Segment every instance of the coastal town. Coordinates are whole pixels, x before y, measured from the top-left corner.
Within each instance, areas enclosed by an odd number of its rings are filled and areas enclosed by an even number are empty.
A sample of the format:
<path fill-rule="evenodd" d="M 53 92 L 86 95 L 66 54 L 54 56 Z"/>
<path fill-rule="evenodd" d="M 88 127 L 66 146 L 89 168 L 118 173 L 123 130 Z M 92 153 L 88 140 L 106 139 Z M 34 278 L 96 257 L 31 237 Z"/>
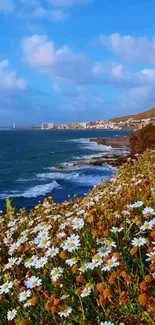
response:
<path fill-rule="evenodd" d="M 155 107 L 151 108 L 151 109 L 139 114 L 128 116 L 117 118 L 106 120 L 101 120 L 85 122 L 74 123 L 66 124 L 59 124 L 57 125 L 53 123 L 45 123 L 38 127 L 39 128 L 44 130 L 55 129 L 93 129 L 124 130 L 130 130 L 135 131 L 139 130 L 143 128 L 149 124 L 151 124 L 155 125 Z"/>
<path fill-rule="evenodd" d="M 129 130 L 133 130 L 135 131 L 142 128 L 151 123 L 155 125 L 155 117 L 153 118 L 143 119 L 139 120 L 135 120 L 132 118 L 129 119 L 125 121 L 118 121 L 120 122 L 109 120 L 104 120 L 92 122 L 78 123 L 67 124 L 63 124 L 56 126 L 55 127 L 55 128 L 60 129 L 108 129 L 121 130 L 121 129 L 125 130 L 125 129 Z"/>
<path fill-rule="evenodd" d="M 155 125 L 155 107 L 152 108 L 139 114 L 129 116 L 117 117 L 112 119 L 106 120 L 107 119 L 93 121 L 81 122 L 75 122 L 66 124 L 62 124 L 51 122 L 53 121 L 48 121 L 45 123 L 41 123 L 40 125 L 22 126 L 17 125 L 14 121 L 12 126 L 0 126 L 0 129 L 14 129 L 19 130 L 17 129 L 34 130 L 85 130 L 89 129 L 104 130 L 128 130 L 135 131 L 139 130 L 143 128 L 149 124 L 151 124 Z"/>

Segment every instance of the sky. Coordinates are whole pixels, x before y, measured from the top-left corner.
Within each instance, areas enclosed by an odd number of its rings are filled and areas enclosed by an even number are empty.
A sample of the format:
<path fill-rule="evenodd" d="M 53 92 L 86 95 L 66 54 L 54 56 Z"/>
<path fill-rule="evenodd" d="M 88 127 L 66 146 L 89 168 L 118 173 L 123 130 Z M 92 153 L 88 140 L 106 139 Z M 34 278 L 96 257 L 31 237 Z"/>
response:
<path fill-rule="evenodd" d="M 105 119 L 137 113 L 149 109 L 155 105 L 155 26 L 154 22 L 155 0 L 49 0 L 0 0 L 0 126 L 10 126 L 14 121 L 18 125 L 38 125 L 48 122 L 53 122 L 57 124 L 75 122 L 84 122 Z"/>

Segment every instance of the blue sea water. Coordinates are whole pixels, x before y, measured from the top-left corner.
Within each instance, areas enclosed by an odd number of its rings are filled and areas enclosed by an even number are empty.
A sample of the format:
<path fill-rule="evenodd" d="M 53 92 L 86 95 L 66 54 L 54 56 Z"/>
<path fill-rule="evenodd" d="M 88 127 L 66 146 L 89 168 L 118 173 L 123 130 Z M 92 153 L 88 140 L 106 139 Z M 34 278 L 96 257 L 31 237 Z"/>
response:
<path fill-rule="evenodd" d="M 111 177 L 113 171 L 108 167 L 73 167 L 72 162 L 90 160 L 93 156 L 100 155 L 107 152 L 111 153 L 111 148 L 91 143 L 88 139 L 100 137 L 115 137 L 127 135 L 131 132 L 124 131 L 88 130 L 53 130 L 49 131 L 37 130 L 32 131 L 18 130 L 6 130 L 0 132 L 0 209 L 4 209 L 5 205 L 5 199 L 11 196 L 17 208 L 24 207 L 30 209 L 46 196 L 51 195 L 57 202 L 61 202 L 68 198 L 69 194 L 72 198 L 75 193 L 81 196 L 103 180 Z M 56 166 L 65 166 L 67 162 L 69 167 L 62 170 L 57 170 Z"/>

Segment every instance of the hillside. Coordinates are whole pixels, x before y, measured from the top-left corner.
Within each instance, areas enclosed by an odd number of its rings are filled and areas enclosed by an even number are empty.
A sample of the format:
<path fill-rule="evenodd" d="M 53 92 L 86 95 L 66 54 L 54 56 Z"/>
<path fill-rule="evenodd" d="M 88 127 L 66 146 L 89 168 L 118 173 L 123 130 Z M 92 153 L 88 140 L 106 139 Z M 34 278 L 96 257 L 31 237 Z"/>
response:
<path fill-rule="evenodd" d="M 18 214 L 7 200 L 7 213 L 0 213 L 0 224 L 1 228 L 0 237 L 1 252 L 0 257 L 0 325 L 120 325 L 155 325 L 155 206 L 154 202 L 155 196 L 155 151 L 149 151 L 140 156 L 137 161 L 127 162 L 112 179 L 97 186 L 82 199 L 76 197 L 74 202 L 70 200 L 63 203 L 55 203 L 50 196 L 33 208 L 28 215 L 23 207 Z"/>
<path fill-rule="evenodd" d="M 138 120 L 150 118 L 155 117 L 155 107 L 152 108 L 146 111 L 135 115 L 131 115 L 117 118 L 111 120 L 115 122 L 125 121 L 129 119 L 130 118 L 134 118 L 132 119 Z"/>
<path fill-rule="evenodd" d="M 155 149 L 155 125 L 152 125 L 150 124 L 148 125 L 140 130 L 139 130 L 132 135 L 129 140 L 130 144 L 131 155 L 134 155 L 140 153 L 140 154 L 144 152 L 145 150 L 150 149 Z"/>

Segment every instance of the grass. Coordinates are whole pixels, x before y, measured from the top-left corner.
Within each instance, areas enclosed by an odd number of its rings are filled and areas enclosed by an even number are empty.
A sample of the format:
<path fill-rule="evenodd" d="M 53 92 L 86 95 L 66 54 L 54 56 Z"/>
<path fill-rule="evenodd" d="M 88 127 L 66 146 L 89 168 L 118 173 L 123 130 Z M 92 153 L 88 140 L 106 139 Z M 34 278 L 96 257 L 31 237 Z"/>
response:
<path fill-rule="evenodd" d="M 132 160 L 125 164 L 113 178 L 96 187 L 82 199 L 75 196 L 75 202 L 69 200 L 61 204 L 55 203 L 51 197 L 38 204 L 28 215 L 24 208 L 17 213 L 8 200 L 6 213 L 1 213 L 0 220 L 1 225 L 0 240 L 1 245 L 0 264 L 1 275 L 0 280 L 0 324 L 35 325 L 48 325 L 52 324 L 67 325 L 105 325 L 148 325 L 155 324 L 155 151 L 147 151 L 135 161 Z"/>

